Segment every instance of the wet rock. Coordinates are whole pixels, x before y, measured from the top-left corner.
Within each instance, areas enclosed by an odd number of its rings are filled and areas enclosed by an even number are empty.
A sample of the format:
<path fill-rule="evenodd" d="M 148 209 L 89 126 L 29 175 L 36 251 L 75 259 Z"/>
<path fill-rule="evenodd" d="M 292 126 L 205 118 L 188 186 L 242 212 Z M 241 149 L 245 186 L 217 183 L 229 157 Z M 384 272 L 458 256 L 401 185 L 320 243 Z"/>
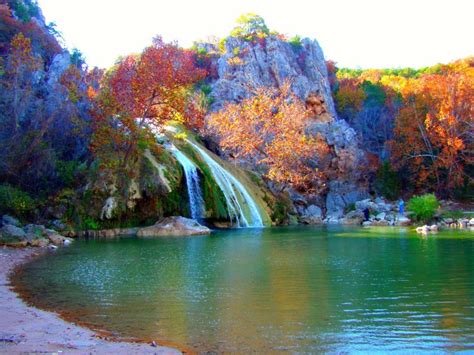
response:
<path fill-rule="evenodd" d="M 59 246 L 65 244 L 65 241 L 67 241 L 71 242 L 72 240 L 71 238 L 65 237 L 59 234 L 55 231 L 54 230 L 46 229 L 46 232 L 45 230 L 48 239 L 51 243 L 57 246 Z"/>
<path fill-rule="evenodd" d="M 376 220 L 385 220 L 386 214 L 385 212 L 380 212 L 382 213 L 377 214 L 375 217 Z"/>
<path fill-rule="evenodd" d="M 206 235 L 211 233 L 210 229 L 200 224 L 194 220 L 179 216 L 175 216 L 171 217 L 168 217 L 156 223 L 155 225 L 139 229 L 137 233 L 137 237 L 160 236 L 181 236 L 202 235 Z"/>
<path fill-rule="evenodd" d="M 411 225 L 411 220 L 408 218 L 404 216 L 398 216 L 395 221 L 395 225 L 400 226 L 407 226 Z"/>
<path fill-rule="evenodd" d="M 49 244 L 49 240 L 45 238 L 41 237 L 42 238 L 37 238 L 33 239 L 27 243 L 30 243 L 28 244 L 34 247 L 47 247 Z"/>
<path fill-rule="evenodd" d="M 470 221 L 468 219 L 464 218 L 458 220 L 458 224 L 459 228 L 467 228 L 469 224 Z"/>
<path fill-rule="evenodd" d="M 365 221 L 361 224 L 365 227 L 370 226 L 372 226 L 372 222 L 370 221 Z"/>
<path fill-rule="evenodd" d="M 471 218 L 469 221 L 469 226 L 474 226 L 474 218 Z"/>
<path fill-rule="evenodd" d="M 389 226 L 389 221 L 385 220 L 373 220 L 372 222 L 372 226 Z"/>
<path fill-rule="evenodd" d="M 420 234 L 428 234 L 429 231 L 430 233 L 430 227 L 426 225 L 419 227 L 416 228 L 416 232 Z"/>

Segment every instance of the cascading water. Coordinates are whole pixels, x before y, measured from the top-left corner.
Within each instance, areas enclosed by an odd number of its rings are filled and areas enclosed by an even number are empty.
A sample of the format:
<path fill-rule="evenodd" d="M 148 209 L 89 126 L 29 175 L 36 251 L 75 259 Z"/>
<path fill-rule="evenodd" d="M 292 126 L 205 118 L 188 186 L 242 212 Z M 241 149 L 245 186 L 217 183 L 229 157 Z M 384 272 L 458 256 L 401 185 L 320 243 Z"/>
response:
<path fill-rule="evenodd" d="M 263 227 L 263 221 L 256 203 L 255 202 L 242 184 L 231 174 L 219 164 L 204 150 L 196 144 L 188 140 L 186 140 L 201 156 L 209 167 L 216 182 L 223 193 L 226 201 L 228 214 L 231 221 L 235 223 L 237 227 Z"/>
<path fill-rule="evenodd" d="M 173 145 L 169 145 L 167 148 L 175 157 L 181 165 L 185 173 L 187 188 L 189 199 L 189 203 L 192 219 L 198 219 L 203 218 L 205 210 L 203 197 L 200 185 L 199 176 L 196 165 L 187 157 Z"/>

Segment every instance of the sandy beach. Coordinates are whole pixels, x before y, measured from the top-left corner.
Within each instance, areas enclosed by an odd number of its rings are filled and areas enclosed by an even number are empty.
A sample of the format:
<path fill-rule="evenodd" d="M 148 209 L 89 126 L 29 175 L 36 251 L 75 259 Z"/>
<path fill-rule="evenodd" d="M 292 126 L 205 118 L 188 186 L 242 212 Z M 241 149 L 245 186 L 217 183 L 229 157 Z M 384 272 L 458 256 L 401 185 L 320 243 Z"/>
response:
<path fill-rule="evenodd" d="M 147 344 L 107 341 L 88 329 L 66 322 L 56 314 L 40 310 L 25 304 L 11 288 L 9 280 L 9 275 L 17 266 L 38 254 L 41 250 L 32 248 L 16 249 L 0 247 L 0 353 L 16 354 L 23 353 L 63 353 L 86 354 L 94 353 L 109 354 L 177 354 L 182 353 L 175 349 Z"/>

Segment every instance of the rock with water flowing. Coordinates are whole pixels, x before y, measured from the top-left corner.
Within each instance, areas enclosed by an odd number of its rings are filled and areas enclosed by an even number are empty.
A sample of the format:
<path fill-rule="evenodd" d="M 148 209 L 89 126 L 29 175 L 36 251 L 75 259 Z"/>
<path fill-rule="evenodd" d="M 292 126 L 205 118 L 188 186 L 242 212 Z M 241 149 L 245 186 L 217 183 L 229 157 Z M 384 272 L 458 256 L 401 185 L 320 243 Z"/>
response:
<path fill-rule="evenodd" d="M 238 227 L 264 227 L 261 212 L 257 204 L 245 187 L 237 178 L 222 166 L 208 153 L 198 145 L 188 140 L 187 142 L 201 157 L 211 170 L 214 179 L 224 195 L 226 201 L 228 216 L 231 221 Z"/>
<path fill-rule="evenodd" d="M 199 219 L 204 217 L 205 211 L 205 206 L 202 192 L 200 184 L 200 180 L 198 170 L 196 165 L 185 155 L 173 145 L 169 145 L 168 148 L 172 153 L 181 165 L 184 171 L 185 175 L 188 196 L 189 202 L 189 206 L 192 219 Z"/>
<path fill-rule="evenodd" d="M 137 237 L 148 237 L 171 236 L 181 236 L 204 235 L 210 234 L 211 230 L 207 227 L 200 224 L 194 220 L 179 216 L 174 216 L 172 217 L 168 217 L 156 223 L 155 225 L 139 229 L 137 233 Z"/>

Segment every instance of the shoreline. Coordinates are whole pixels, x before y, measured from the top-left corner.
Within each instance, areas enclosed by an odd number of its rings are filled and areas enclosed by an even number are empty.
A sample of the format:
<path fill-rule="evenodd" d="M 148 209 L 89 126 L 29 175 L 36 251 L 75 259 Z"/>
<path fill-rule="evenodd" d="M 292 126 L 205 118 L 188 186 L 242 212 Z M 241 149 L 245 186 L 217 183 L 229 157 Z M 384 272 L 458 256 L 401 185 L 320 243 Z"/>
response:
<path fill-rule="evenodd" d="M 25 353 L 59 352 L 80 354 L 101 353 L 130 354 L 181 354 L 180 350 L 170 347 L 134 342 L 129 342 L 119 339 L 108 339 L 104 332 L 90 330 L 74 323 L 67 322 L 57 314 L 39 309 L 29 305 L 14 291 L 10 278 L 17 268 L 28 261 L 45 253 L 46 249 L 30 248 L 18 248 L 0 247 L 0 297 L 1 301 L 0 306 L 0 353 L 16 354 Z"/>

